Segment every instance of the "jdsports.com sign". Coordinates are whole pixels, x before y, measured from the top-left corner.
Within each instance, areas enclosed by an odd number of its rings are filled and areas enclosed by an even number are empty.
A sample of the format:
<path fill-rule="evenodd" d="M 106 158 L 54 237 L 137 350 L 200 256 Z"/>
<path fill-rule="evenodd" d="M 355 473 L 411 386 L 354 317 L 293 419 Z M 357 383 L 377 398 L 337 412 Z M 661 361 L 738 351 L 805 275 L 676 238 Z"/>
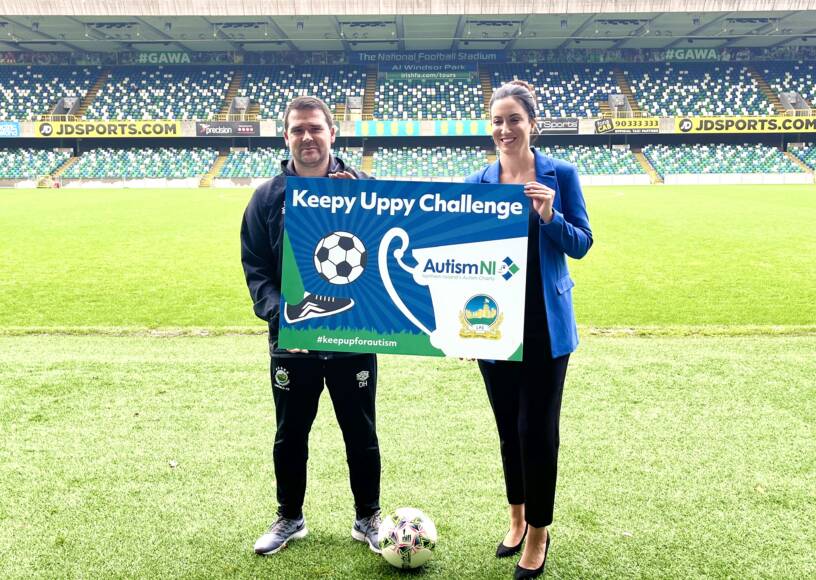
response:
<path fill-rule="evenodd" d="M 43 138 L 75 138 L 79 137 L 96 138 L 128 138 L 151 137 L 181 137 L 181 122 L 177 121 L 80 121 L 78 122 L 41 122 L 35 123 L 35 136 Z"/>
<path fill-rule="evenodd" d="M 679 117 L 675 119 L 675 130 L 679 133 L 793 133 L 816 132 L 816 116 L 789 117 L 785 116 L 751 117 L 741 116 L 733 117 Z"/>

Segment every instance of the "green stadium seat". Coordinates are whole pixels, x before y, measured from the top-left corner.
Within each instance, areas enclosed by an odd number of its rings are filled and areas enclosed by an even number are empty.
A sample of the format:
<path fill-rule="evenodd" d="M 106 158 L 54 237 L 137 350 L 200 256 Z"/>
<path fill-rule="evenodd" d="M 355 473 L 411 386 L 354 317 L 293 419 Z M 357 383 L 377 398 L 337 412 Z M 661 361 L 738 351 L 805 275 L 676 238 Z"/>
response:
<path fill-rule="evenodd" d="M 606 102 L 610 94 L 621 93 L 614 79 L 611 65 L 585 64 L 560 64 L 554 63 L 543 65 L 526 65 L 514 64 L 498 65 L 494 68 L 491 80 L 494 90 L 505 83 L 517 79 L 521 79 L 533 85 L 538 97 L 538 117 L 600 117 L 599 102 Z"/>
<path fill-rule="evenodd" d="M 374 152 L 373 159 L 373 172 L 376 177 L 412 178 L 435 177 L 464 177 L 483 167 L 488 161 L 486 152 L 481 147 L 467 146 L 459 147 L 415 147 L 381 148 Z"/>
<path fill-rule="evenodd" d="M 218 112 L 225 101 L 233 70 L 209 67 L 188 68 L 184 67 L 127 67 L 115 69 L 92 103 L 86 115 L 87 119 L 114 120 L 132 119 L 139 120 L 161 120 L 166 119 L 183 120 L 208 119 Z"/>
<path fill-rule="evenodd" d="M 197 177 L 207 173 L 218 155 L 216 149 L 204 148 L 191 148 L 161 147 L 159 148 L 131 148 L 127 149 L 99 148 L 84 152 L 76 163 L 67 170 L 62 177 L 80 179 L 125 179 L 158 178 L 179 179 Z"/>
<path fill-rule="evenodd" d="M 0 120 L 33 120 L 41 115 L 48 114 L 62 97 L 74 97 L 83 98 L 101 73 L 101 67 L 48 66 L 35 66 L 0 66 Z"/>
<path fill-rule="evenodd" d="M 678 146 L 658 145 L 649 145 L 643 148 L 643 152 L 650 162 L 661 175 L 676 174 L 771 174 L 802 173 L 802 169 L 775 147 L 759 144 L 732 145 L 728 144 L 695 144 Z"/>
<path fill-rule="evenodd" d="M 736 63 L 656 63 L 620 65 L 639 105 L 646 113 L 654 116 L 719 115 L 773 115 L 773 107 L 765 98 L 748 72 L 746 66 Z"/>
<path fill-rule="evenodd" d="M 0 149 L 0 179 L 16 180 L 33 179 L 50 174 L 57 169 L 72 156 L 68 151 L 59 151 L 48 149 L 21 148 L 19 149 Z"/>

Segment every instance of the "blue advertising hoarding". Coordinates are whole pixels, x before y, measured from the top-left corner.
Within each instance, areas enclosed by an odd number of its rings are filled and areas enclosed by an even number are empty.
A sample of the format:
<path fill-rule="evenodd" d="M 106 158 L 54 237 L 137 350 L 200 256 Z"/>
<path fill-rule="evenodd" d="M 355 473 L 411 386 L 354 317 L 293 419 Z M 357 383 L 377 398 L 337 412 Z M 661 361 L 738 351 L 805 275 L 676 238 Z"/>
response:
<path fill-rule="evenodd" d="M 21 128 L 19 122 L 9 121 L 2 121 L 0 124 L 0 138 L 16 138 L 21 136 Z"/>

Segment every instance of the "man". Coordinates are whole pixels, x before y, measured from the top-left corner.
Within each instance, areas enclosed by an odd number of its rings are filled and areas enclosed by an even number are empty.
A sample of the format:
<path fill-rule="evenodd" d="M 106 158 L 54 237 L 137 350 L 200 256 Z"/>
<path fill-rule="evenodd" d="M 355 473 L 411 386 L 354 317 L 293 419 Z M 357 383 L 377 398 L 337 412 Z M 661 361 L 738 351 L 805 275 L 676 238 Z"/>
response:
<path fill-rule="evenodd" d="M 369 178 L 330 154 L 335 138 L 335 128 L 330 110 L 321 99 L 305 96 L 290 101 L 284 116 L 284 137 L 292 158 L 282 162 L 281 174 L 261 185 L 254 193 L 244 214 L 241 231 L 242 263 L 256 315 L 268 322 L 272 386 L 277 426 L 273 454 L 277 485 L 278 517 L 254 545 L 255 552 L 262 555 L 274 554 L 286 546 L 288 541 L 306 536 L 307 529 L 302 509 L 306 487 L 307 445 L 310 429 L 317 412 L 319 399 L 325 380 L 344 439 L 356 514 L 351 537 L 367 544 L 372 551 L 379 553 L 377 535 L 380 522 L 379 497 L 381 463 L 375 425 L 375 403 L 377 368 L 375 355 L 278 349 L 277 341 L 280 312 L 284 203 L 287 176 L 348 178 Z M 303 301 L 287 313 L 296 316 L 307 307 L 310 312 L 325 310 L 329 315 L 334 299 L 307 293 Z"/>

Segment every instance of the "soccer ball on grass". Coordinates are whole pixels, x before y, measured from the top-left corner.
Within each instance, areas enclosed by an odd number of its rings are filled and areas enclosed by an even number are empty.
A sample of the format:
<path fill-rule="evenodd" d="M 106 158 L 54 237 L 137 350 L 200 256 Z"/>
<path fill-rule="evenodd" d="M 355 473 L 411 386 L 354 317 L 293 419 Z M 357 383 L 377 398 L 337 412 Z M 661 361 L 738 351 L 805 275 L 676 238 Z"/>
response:
<path fill-rule="evenodd" d="M 437 532 L 433 521 L 421 511 L 415 508 L 403 507 L 383 517 L 379 530 L 379 545 L 381 549 L 383 558 L 390 564 L 398 568 L 418 568 L 432 559 L 437 540 Z"/>

